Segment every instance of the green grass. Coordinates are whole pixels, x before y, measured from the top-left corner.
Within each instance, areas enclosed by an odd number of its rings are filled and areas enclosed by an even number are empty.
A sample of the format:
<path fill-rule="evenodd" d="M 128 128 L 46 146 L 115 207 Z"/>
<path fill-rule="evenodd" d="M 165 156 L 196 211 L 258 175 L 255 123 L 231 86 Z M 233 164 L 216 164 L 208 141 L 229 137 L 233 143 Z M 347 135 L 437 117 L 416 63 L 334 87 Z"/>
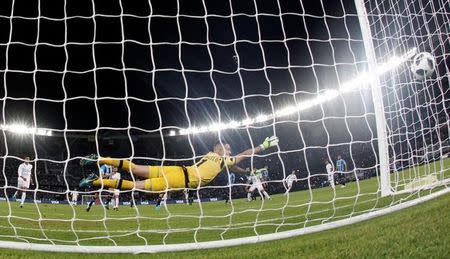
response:
<path fill-rule="evenodd" d="M 20 210 L 17 203 L 0 203 L 0 240 L 19 241 L 15 238 L 5 238 L 5 236 L 16 236 L 11 224 L 16 227 L 17 235 L 33 243 L 49 243 L 49 239 L 58 244 L 74 244 L 89 245 L 135 245 L 189 242 L 216 240 L 255 235 L 255 230 L 259 234 L 263 234 L 315 225 L 356 215 L 416 198 L 419 194 L 407 194 L 383 198 L 379 198 L 377 178 L 357 182 L 352 183 L 343 189 L 337 188 L 335 195 L 331 188 L 323 188 L 293 193 L 288 197 L 276 194 L 271 201 L 264 202 L 258 201 L 249 203 L 243 200 L 235 200 L 232 206 L 217 202 L 203 203 L 200 211 L 199 205 L 171 205 L 158 211 L 150 206 L 139 206 L 133 209 L 122 205 L 119 212 L 105 211 L 100 206 L 94 207 L 89 214 L 84 210 L 84 206 L 77 206 L 74 211 L 69 205 L 28 204 Z M 297 252 L 306 256 L 333 257 L 332 250 L 339 257 L 384 255 L 390 257 L 434 255 L 440 257 L 450 250 L 448 234 L 449 224 L 449 212 L 450 196 L 447 196 L 410 209 L 361 224 L 310 235 L 256 245 L 194 252 L 177 253 L 176 256 L 221 256 L 237 257 L 248 256 L 258 251 L 267 256 L 286 255 L 296 257 Z M 2 256 L 29 256 L 37 253 L 10 250 L 0 250 Z M 438 168 L 450 168 L 450 159 L 443 163 L 437 162 Z M 421 192 L 420 196 L 436 190 Z M 391 247 L 388 252 L 385 248 L 386 244 Z M 39 253 L 44 257 L 49 257 L 44 253 Z M 429 245 L 433 250 L 427 249 Z M 105 231 L 107 227 L 109 234 Z"/>
<path fill-rule="evenodd" d="M 391 174 L 391 183 L 392 187 L 397 188 L 397 192 L 403 190 L 406 184 L 416 181 L 419 181 L 425 177 L 431 175 L 435 176 L 437 180 L 449 179 L 450 177 L 449 162 L 449 158 L 444 160 L 439 160 L 435 162 L 427 164 L 421 166 L 411 167 L 400 172 Z"/>
<path fill-rule="evenodd" d="M 226 248 L 190 251 L 175 253 L 161 253 L 154 255 L 135 256 L 131 255 L 105 255 L 67 254 L 12 250 L 8 249 L 0 249 L 0 258 L 62 258 L 109 258 L 153 257 L 164 258 L 279 258 L 407 258 L 450 258 L 450 236 L 448 232 L 450 225 L 450 195 L 445 195 L 438 198 L 410 208 L 364 222 L 323 232 L 263 243 Z"/>

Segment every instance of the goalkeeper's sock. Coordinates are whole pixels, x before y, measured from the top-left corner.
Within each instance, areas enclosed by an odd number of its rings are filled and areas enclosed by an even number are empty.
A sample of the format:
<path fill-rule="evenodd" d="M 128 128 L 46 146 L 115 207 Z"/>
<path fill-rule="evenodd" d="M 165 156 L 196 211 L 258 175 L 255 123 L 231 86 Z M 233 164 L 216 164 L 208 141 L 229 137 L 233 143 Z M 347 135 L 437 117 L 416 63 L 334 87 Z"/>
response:
<path fill-rule="evenodd" d="M 104 187 L 117 189 L 126 190 L 130 190 L 134 188 L 134 182 L 132 181 L 125 180 L 119 179 L 121 180 L 113 179 L 99 179 L 101 178 L 94 180 L 92 183 L 93 186 L 102 186 L 102 182 Z"/>
<path fill-rule="evenodd" d="M 252 199 L 251 194 L 249 191 L 247 194 L 247 200 L 250 201 L 251 201 L 251 197 Z"/>
<path fill-rule="evenodd" d="M 134 163 L 128 160 L 115 159 L 109 158 L 100 158 L 99 161 L 100 164 L 105 164 L 113 166 L 118 168 L 123 169 L 127 171 L 131 171 L 131 168 L 134 167 Z"/>

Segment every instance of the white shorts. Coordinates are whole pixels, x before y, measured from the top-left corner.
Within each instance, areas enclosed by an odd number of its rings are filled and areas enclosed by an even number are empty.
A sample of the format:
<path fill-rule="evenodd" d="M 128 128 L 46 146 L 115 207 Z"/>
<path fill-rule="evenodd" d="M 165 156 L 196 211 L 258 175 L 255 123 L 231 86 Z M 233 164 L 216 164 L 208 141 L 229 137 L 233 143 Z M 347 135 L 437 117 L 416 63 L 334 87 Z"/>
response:
<path fill-rule="evenodd" d="M 30 185 L 30 180 L 27 181 L 23 180 L 20 176 L 18 179 L 18 188 L 26 188 L 28 189 Z"/>
<path fill-rule="evenodd" d="M 252 185 L 249 190 L 249 192 L 252 192 L 256 189 L 260 190 L 258 191 L 263 191 L 264 189 L 262 185 L 263 184 L 255 184 L 257 185 Z"/>
<path fill-rule="evenodd" d="M 119 196 L 120 194 L 120 190 L 118 189 L 114 189 L 113 195 L 115 196 Z"/>
<path fill-rule="evenodd" d="M 330 182 L 334 182 L 334 175 L 332 174 L 330 175 L 328 175 L 328 181 Z"/>

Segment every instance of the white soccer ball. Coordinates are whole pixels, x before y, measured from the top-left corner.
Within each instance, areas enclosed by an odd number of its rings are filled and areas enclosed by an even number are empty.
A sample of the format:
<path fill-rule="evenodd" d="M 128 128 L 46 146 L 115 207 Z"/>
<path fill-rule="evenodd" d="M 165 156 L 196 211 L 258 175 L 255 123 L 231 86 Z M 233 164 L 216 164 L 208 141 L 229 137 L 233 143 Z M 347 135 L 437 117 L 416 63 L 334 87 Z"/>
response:
<path fill-rule="evenodd" d="M 431 54 L 427 52 L 421 52 L 414 56 L 411 68 L 411 70 L 415 78 L 421 80 L 425 78 L 426 77 L 428 77 L 434 72 L 435 68 L 435 60 L 432 54 Z"/>

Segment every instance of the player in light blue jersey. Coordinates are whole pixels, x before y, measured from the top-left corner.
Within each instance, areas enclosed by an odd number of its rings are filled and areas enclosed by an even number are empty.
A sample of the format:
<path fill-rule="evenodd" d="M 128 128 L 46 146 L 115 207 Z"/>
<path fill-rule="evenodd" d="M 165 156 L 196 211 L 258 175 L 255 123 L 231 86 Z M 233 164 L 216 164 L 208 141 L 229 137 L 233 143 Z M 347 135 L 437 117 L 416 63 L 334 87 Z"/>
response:
<path fill-rule="evenodd" d="M 347 172 L 347 165 L 344 159 L 339 155 L 338 155 L 336 163 L 336 173 L 340 176 L 339 183 L 342 184 L 341 188 L 345 187 L 346 182 L 345 177 L 345 172 Z"/>
<path fill-rule="evenodd" d="M 268 189 L 268 182 L 270 179 L 269 174 L 268 167 L 267 165 L 262 168 L 256 171 L 259 172 L 261 175 L 263 188 L 267 191 Z"/>
<path fill-rule="evenodd" d="M 113 166 L 108 165 L 104 164 L 102 165 L 101 165 L 100 169 L 100 173 L 103 179 L 107 179 L 111 178 L 111 177 L 113 174 Z"/>

